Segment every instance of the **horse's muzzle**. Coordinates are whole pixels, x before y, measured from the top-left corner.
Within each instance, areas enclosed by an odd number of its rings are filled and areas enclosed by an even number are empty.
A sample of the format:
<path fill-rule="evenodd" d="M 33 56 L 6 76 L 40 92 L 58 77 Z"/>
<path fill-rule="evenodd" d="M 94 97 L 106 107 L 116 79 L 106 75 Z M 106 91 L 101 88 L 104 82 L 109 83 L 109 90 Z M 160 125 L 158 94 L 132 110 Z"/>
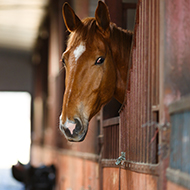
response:
<path fill-rule="evenodd" d="M 86 126 L 82 125 L 82 122 L 78 119 L 77 118 L 72 121 L 67 119 L 65 123 L 63 124 L 62 125 L 61 119 L 60 117 L 60 126 L 59 126 L 61 131 L 62 131 L 66 138 L 68 140 L 72 142 L 78 142 L 83 141 L 86 135 L 88 127 L 88 125 Z"/>

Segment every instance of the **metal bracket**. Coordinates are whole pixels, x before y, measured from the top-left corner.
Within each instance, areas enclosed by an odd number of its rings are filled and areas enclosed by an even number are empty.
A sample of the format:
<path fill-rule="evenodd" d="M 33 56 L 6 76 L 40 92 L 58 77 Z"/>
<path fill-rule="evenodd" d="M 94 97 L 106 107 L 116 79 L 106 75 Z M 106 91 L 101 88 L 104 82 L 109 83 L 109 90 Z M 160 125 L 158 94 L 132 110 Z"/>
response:
<path fill-rule="evenodd" d="M 118 160 L 114 163 L 117 165 L 121 164 L 122 166 L 123 164 L 126 159 L 126 153 L 125 152 L 121 152 L 121 156 L 116 159 Z"/>

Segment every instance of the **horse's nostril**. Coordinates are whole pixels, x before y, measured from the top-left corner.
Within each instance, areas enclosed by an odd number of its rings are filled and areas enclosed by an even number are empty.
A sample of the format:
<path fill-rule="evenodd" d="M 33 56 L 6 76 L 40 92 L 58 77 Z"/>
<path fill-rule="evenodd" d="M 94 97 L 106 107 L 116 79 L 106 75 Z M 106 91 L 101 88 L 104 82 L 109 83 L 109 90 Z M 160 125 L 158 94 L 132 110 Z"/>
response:
<path fill-rule="evenodd" d="M 79 133 L 77 132 L 81 131 L 82 127 L 80 121 L 77 119 L 75 119 L 76 126 L 74 130 L 75 133 Z"/>
<path fill-rule="evenodd" d="M 65 131 L 66 136 L 70 137 L 71 135 L 71 133 L 69 129 L 65 129 L 64 131 Z"/>
<path fill-rule="evenodd" d="M 61 131 L 62 131 L 65 136 L 69 141 L 73 141 L 78 142 L 83 140 L 86 135 L 86 132 L 81 123 L 80 119 L 68 120 L 68 118 L 64 124 L 61 123 L 63 122 L 60 122 L 60 126 L 59 127 Z"/>
<path fill-rule="evenodd" d="M 71 137 L 72 138 L 78 135 L 79 135 L 80 131 L 82 130 L 82 126 L 79 120 L 80 119 L 74 119 L 74 121 L 68 120 L 63 124 L 65 125 L 60 124 L 60 130 L 64 132 L 67 137 Z"/>

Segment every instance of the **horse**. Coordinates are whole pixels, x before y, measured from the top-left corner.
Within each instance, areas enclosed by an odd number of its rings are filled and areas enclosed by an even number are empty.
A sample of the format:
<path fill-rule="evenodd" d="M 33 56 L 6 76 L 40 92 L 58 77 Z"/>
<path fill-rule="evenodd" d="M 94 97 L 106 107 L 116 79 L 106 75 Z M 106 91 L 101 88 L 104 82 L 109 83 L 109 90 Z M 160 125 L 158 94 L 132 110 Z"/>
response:
<path fill-rule="evenodd" d="M 63 18 L 67 29 L 70 33 L 65 52 L 62 54 L 61 59 L 66 71 L 65 84 L 65 89 L 61 115 L 59 119 L 59 127 L 68 141 L 75 142 L 79 142 L 84 140 L 88 130 L 89 121 L 100 111 L 101 107 L 110 101 L 113 97 L 123 104 L 126 87 L 127 75 L 129 68 L 129 60 L 133 33 L 116 26 L 116 24 L 110 22 L 110 17 L 107 5 L 103 2 L 99 0 L 95 13 L 95 18 L 90 18 L 90 17 L 80 20 L 68 3 L 64 3 L 62 10 Z"/>

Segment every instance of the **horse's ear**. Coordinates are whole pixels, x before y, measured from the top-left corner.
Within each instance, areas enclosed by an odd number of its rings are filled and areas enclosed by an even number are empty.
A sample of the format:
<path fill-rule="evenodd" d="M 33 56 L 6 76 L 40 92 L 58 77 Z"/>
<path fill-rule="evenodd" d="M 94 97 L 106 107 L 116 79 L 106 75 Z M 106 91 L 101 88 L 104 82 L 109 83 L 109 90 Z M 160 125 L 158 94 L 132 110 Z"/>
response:
<path fill-rule="evenodd" d="M 104 33 L 108 33 L 107 32 L 109 33 L 110 16 L 109 13 L 108 8 L 104 2 L 100 1 L 99 0 L 98 4 L 95 14 L 95 19 L 96 17 L 97 24 Z"/>
<path fill-rule="evenodd" d="M 67 2 L 65 3 L 64 4 L 62 8 L 62 13 L 65 24 L 67 28 L 70 32 L 72 32 L 77 29 L 81 24 L 82 26 L 82 22 L 81 21 L 70 6 Z"/>

